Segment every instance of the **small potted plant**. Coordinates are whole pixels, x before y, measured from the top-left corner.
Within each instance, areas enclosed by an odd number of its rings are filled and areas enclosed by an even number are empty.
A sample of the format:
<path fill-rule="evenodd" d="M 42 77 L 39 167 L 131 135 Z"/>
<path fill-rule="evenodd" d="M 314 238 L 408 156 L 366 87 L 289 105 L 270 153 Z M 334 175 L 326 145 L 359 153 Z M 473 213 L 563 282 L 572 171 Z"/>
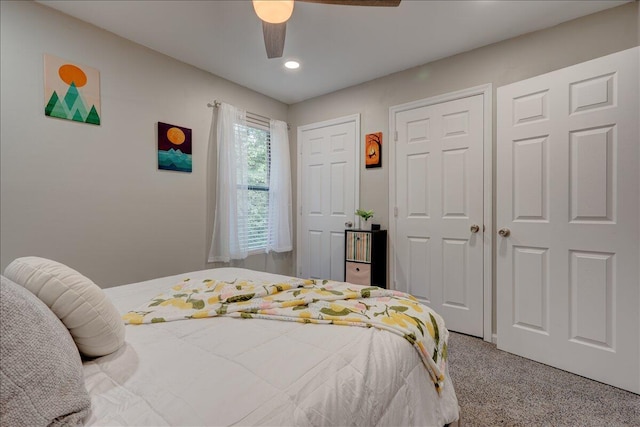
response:
<path fill-rule="evenodd" d="M 370 225 L 367 221 L 374 216 L 374 212 L 371 210 L 367 210 L 359 209 L 357 210 L 356 210 L 355 214 L 361 218 L 362 218 L 362 221 L 360 225 L 360 228 L 364 230 L 368 230 L 370 229 Z"/>

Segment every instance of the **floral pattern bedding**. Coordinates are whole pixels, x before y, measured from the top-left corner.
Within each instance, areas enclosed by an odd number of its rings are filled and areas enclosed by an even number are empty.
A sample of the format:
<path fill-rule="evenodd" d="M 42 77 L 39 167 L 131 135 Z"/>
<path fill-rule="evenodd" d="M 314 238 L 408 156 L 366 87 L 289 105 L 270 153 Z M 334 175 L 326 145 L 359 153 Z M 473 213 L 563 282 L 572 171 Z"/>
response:
<path fill-rule="evenodd" d="M 126 324 L 146 324 L 221 316 L 230 316 L 248 319 L 255 318 L 280 320 L 307 323 L 370 327 L 388 331 L 403 337 L 417 350 L 438 391 L 442 388 L 447 357 L 448 332 L 441 317 L 431 309 L 421 304 L 411 295 L 397 291 L 325 280 L 292 279 L 285 281 L 273 282 L 237 279 L 230 282 L 210 279 L 198 280 L 186 279 L 134 310 L 122 316 Z"/>

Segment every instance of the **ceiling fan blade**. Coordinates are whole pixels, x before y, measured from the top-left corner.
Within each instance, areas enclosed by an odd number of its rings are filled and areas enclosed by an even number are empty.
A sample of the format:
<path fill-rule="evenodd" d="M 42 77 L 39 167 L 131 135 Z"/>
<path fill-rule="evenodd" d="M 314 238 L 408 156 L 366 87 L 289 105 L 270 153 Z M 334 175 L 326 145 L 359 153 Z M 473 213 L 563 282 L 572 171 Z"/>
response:
<path fill-rule="evenodd" d="M 359 6 L 367 6 L 390 7 L 396 7 L 400 5 L 401 0 L 295 0 L 302 2 L 317 3 L 338 5 Z"/>
<path fill-rule="evenodd" d="M 274 24 L 262 21 L 264 40 L 268 58 L 278 58 L 283 56 L 284 45 L 285 43 L 286 23 Z"/>

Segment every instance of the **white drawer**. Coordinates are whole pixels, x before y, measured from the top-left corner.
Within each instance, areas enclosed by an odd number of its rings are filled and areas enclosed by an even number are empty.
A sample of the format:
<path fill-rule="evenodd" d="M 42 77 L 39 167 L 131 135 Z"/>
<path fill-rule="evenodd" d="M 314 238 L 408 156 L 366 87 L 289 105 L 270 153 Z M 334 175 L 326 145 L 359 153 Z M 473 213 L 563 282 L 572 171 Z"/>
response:
<path fill-rule="evenodd" d="M 368 286 L 370 285 L 371 271 L 371 265 L 369 264 L 350 262 L 346 262 L 346 282 L 362 285 Z"/>

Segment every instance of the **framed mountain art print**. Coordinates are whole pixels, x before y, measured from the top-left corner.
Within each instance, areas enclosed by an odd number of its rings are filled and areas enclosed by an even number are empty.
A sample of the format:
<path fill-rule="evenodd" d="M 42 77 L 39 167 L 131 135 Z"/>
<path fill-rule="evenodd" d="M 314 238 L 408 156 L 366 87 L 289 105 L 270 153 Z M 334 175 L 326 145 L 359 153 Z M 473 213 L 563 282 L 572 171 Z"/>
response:
<path fill-rule="evenodd" d="M 97 69 L 79 64 L 48 54 L 44 54 L 44 91 L 45 115 L 52 117 L 96 125 L 100 125 L 101 121 L 100 96 L 100 75 Z"/>

